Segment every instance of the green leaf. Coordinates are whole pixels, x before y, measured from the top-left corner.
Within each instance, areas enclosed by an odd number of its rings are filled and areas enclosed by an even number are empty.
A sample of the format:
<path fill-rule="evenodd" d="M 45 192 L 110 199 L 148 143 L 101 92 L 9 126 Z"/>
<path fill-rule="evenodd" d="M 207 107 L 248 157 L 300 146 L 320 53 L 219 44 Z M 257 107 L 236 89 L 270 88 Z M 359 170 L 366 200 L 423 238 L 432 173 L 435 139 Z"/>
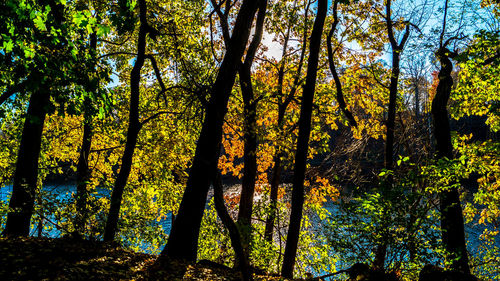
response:
<path fill-rule="evenodd" d="M 45 23 L 43 19 L 40 15 L 37 15 L 33 20 L 34 23 L 36 28 L 42 31 L 46 31 L 47 29 Z"/>
<path fill-rule="evenodd" d="M 100 24 L 97 25 L 96 34 L 99 38 L 100 37 L 107 35 L 110 31 L 110 27 L 106 25 Z"/>
<path fill-rule="evenodd" d="M 11 52 L 14 46 L 13 41 L 11 40 L 7 40 L 9 41 L 4 41 L 3 44 L 3 48 L 6 53 L 7 53 Z"/>
<path fill-rule="evenodd" d="M 86 18 L 84 14 L 80 12 L 78 12 L 74 14 L 73 17 L 72 21 L 78 26 L 81 26 L 82 23 Z"/>

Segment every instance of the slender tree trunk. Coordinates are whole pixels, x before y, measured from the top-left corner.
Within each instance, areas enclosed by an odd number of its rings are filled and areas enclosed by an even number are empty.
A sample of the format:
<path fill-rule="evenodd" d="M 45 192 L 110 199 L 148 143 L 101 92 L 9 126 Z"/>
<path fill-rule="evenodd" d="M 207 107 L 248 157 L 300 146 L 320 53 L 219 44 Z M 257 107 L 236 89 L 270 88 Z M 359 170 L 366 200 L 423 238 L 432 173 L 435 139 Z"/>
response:
<path fill-rule="evenodd" d="M 338 4 L 339 0 L 335 0 L 333 3 L 334 18 L 334 22 L 332 24 L 331 28 L 327 37 L 327 47 L 329 67 L 331 71 L 336 87 L 336 100 L 341 110 L 351 126 L 356 127 L 357 124 L 352 114 L 348 109 L 343 95 L 342 87 L 336 68 L 333 57 L 335 52 L 332 47 L 332 38 L 333 36 L 339 21 L 337 12 Z"/>
<path fill-rule="evenodd" d="M 223 186 L 221 176 L 217 170 L 213 184 L 214 190 L 214 197 L 215 207 L 218 215 L 225 227 L 228 229 L 232 245 L 235 252 L 237 263 L 240 270 L 242 274 L 243 280 L 253 280 L 252 272 L 251 271 L 248 256 L 245 252 L 244 246 L 241 233 L 238 229 L 237 225 L 232 219 L 228 212 L 224 202 L 223 191 Z"/>
<path fill-rule="evenodd" d="M 13 190 L 9 205 L 12 211 L 8 213 L 6 224 L 3 235 L 12 237 L 23 236 L 28 236 L 30 228 L 30 221 L 33 214 L 34 205 L 37 188 L 38 164 L 41 146 L 41 141 L 45 118 L 47 112 L 46 108 L 48 104 L 50 95 L 48 91 L 38 90 L 31 94 L 28 108 L 26 116 L 17 159 L 13 182 Z"/>
<path fill-rule="evenodd" d="M 236 72 L 248 41 L 253 20 L 259 5 L 259 1 L 249 0 L 244 0 L 237 17 L 229 43 L 215 82 L 211 90 L 212 95 L 207 105 L 206 112 L 201 132 L 198 140 L 195 154 L 186 187 L 177 216 L 172 226 L 168 242 L 160 257 L 180 258 L 192 261 L 196 259 L 199 231 L 208 192 L 213 176 L 212 172 L 216 170 L 222 136 L 222 127 L 227 108 L 228 99 L 235 81 Z"/>
<path fill-rule="evenodd" d="M 312 111 L 320 49 L 323 29 L 328 7 L 328 0 L 319 0 L 317 13 L 310 39 L 310 51 L 307 70 L 306 82 L 303 89 L 302 101 L 299 122 L 299 130 L 295 160 L 292 195 L 292 203 L 290 219 L 282 269 L 282 273 L 283 277 L 292 278 L 298 244 L 304 199 L 304 183 L 311 125 Z"/>
<path fill-rule="evenodd" d="M 384 165 L 385 169 L 389 170 L 393 169 L 395 121 L 397 102 L 398 88 L 398 83 L 400 72 L 400 55 L 402 52 L 410 33 L 409 26 L 407 23 L 405 31 L 400 42 L 398 43 L 394 35 L 393 24 L 391 17 L 391 0 L 387 0 L 386 5 L 386 23 L 389 41 L 392 49 L 392 67 L 389 90 L 389 99 L 388 116 L 386 124 L 386 138 L 384 160 Z M 381 241 L 375 251 L 375 256 L 373 264 L 373 267 L 379 269 L 383 269 L 384 267 L 387 249 L 387 241 Z M 388 189 L 392 188 L 393 180 L 392 176 L 390 174 L 384 184 L 384 188 Z M 382 239 L 385 240 L 385 235 L 387 234 L 382 233 Z M 384 216 L 389 217 L 385 213 Z M 381 231 L 385 232 L 385 229 Z"/>
<path fill-rule="evenodd" d="M 239 71 L 240 83 L 244 104 L 244 172 L 242 182 L 242 188 L 238 216 L 238 222 L 241 231 L 244 250 L 247 260 L 250 254 L 249 247 L 251 239 L 251 218 L 253 206 L 253 202 L 257 171 L 257 105 L 252 85 L 251 73 L 251 69 L 255 55 L 261 42 L 263 31 L 267 5 L 267 0 L 261 0 L 256 25 L 256 31 L 253 38 L 246 55 L 245 60 Z"/>
<path fill-rule="evenodd" d="M 79 158 L 77 166 L 77 174 L 76 181 L 77 185 L 76 196 L 76 209 L 75 228 L 77 233 L 81 235 L 84 233 L 88 214 L 87 204 L 88 202 L 88 196 L 87 185 L 90 178 L 89 157 L 91 147 L 93 132 L 92 126 L 91 101 L 87 96 L 84 101 L 84 122 L 82 144 L 80 150 Z M 92 33 L 90 40 L 90 47 L 94 55 L 97 51 L 97 37 L 95 33 Z"/>
<path fill-rule="evenodd" d="M 388 170 L 392 170 L 393 166 L 394 142 L 395 116 L 397 103 L 398 81 L 400 70 L 399 68 L 400 58 L 398 50 L 393 50 L 392 55 L 392 69 L 389 90 L 389 100 L 388 117 L 386 125 L 386 138 L 384 160 L 384 168 Z M 387 250 L 387 245 L 386 241 L 382 241 L 377 247 L 375 252 L 375 256 L 373 264 L 374 268 L 383 269 L 384 267 Z M 384 183 L 385 188 L 392 188 L 393 179 L 390 174 Z M 385 239 L 384 234 L 381 239 Z M 381 231 L 385 232 L 385 229 Z"/>
<path fill-rule="evenodd" d="M 131 170 L 134 151 L 141 126 L 139 120 L 139 107 L 140 85 L 140 73 L 145 60 L 146 42 L 146 37 L 148 32 L 147 15 L 147 8 L 145 0 L 139 0 L 140 18 L 140 26 L 138 38 L 137 56 L 136 61 L 130 75 L 130 87 L 131 91 L 130 98 L 129 123 L 126 142 L 124 152 L 121 159 L 121 167 L 112 192 L 110 208 L 104 232 L 104 241 L 112 241 L 116 233 L 123 193 Z"/>
<path fill-rule="evenodd" d="M 468 258 L 465 239 L 464 228 L 463 215 L 457 188 L 451 188 L 440 193 L 441 228 L 442 230 L 442 238 L 445 248 L 449 255 L 448 259 L 452 260 L 452 269 L 469 274 L 470 270 L 468 262 Z M 453 80 L 451 74 L 453 66 L 449 57 L 450 51 L 445 48 L 440 48 L 436 54 L 440 62 L 441 66 L 439 74 L 439 82 L 437 87 L 435 96 L 432 102 L 431 112 L 433 118 L 434 136 L 436 140 L 437 159 L 446 158 L 453 159 L 453 147 L 451 141 L 450 127 L 448 117 L 447 105 L 453 84 Z"/>
<path fill-rule="evenodd" d="M 384 161 L 384 167 L 387 169 L 392 169 L 393 165 L 394 143 L 394 139 L 395 121 L 397 101 L 398 87 L 398 81 L 400 73 L 400 59 L 399 50 L 393 50 L 392 55 L 392 69 L 389 90 L 389 98 L 388 117 L 386 125 L 386 139 Z"/>

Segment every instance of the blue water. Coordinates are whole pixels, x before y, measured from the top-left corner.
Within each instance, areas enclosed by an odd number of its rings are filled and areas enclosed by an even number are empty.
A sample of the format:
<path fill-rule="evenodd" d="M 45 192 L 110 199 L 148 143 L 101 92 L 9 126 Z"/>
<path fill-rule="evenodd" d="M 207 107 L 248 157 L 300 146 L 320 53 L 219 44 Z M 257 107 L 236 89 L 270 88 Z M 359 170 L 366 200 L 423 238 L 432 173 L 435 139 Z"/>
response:
<path fill-rule="evenodd" d="M 47 185 L 43 187 L 43 191 L 54 196 L 57 202 L 67 203 L 73 200 L 73 195 L 76 191 L 76 187 L 73 185 Z M 469 241 L 468 246 L 470 252 L 475 253 L 481 243 L 479 237 L 483 232 L 486 227 L 485 225 L 480 225 L 476 223 L 467 224 L 465 230 Z M 12 191 L 12 186 L 4 186 L 0 188 L 0 201 L 7 205 L 10 194 Z M 160 220 L 159 224 L 162 226 L 164 233 L 168 235 L 170 233 L 172 218 L 170 213 L 165 219 Z M 54 237 L 59 237 L 64 233 L 54 227 L 47 231 L 43 231 L 43 236 Z M 330 202 L 324 206 L 331 212 L 337 212 L 337 206 Z M 109 196 L 109 190 L 105 189 L 97 189 L 97 196 Z M 494 243 L 496 247 L 500 247 L 500 235 L 497 235 Z M 30 235 L 36 235 L 37 231 L 35 223 Z M 50 214 L 46 216 L 51 220 L 55 220 L 54 216 Z M 149 252 L 147 249 L 147 244 L 143 248 L 144 251 Z M 0 225 L 0 229 L 3 229 L 4 225 Z M 321 228 L 321 223 L 317 224 Z M 0 222 L 4 222 L 3 218 Z M 491 226 L 488 227 L 492 230 Z M 44 222 L 47 224 L 50 222 Z"/>
<path fill-rule="evenodd" d="M 57 204 L 66 204 L 72 201 L 74 196 L 76 192 L 76 187 L 73 185 L 66 185 L 62 184 L 58 185 L 51 185 L 47 185 L 42 188 L 44 193 L 52 195 L 52 200 Z M 10 185 L 0 187 L 0 200 L 3 204 L 8 205 L 8 201 L 10 197 L 12 190 L 12 186 Z M 159 223 L 162 227 L 165 233 L 169 234 L 171 227 L 171 223 L 172 219 L 171 214 L 168 214 L 166 218 L 161 220 Z M 64 234 L 55 227 L 51 227 L 49 231 L 43 231 L 43 236 L 50 237 L 59 237 Z M 97 188 L 97 197 L 109 197 L 111 192 L 107 189 Z M 57 223 L 54 215 L 46 214 L 47 217 L 50 221 L 46 221 L 43 223 L 51 225 L 51 221 Z M 29 235 L 37 235 L 37 223 L 33 223 L 32 228 Z M 0 225 L 0 229 L 3 229 L 4 225 Z M 145 251 L 147 247 L 145 245 L 144 249 Z"/>

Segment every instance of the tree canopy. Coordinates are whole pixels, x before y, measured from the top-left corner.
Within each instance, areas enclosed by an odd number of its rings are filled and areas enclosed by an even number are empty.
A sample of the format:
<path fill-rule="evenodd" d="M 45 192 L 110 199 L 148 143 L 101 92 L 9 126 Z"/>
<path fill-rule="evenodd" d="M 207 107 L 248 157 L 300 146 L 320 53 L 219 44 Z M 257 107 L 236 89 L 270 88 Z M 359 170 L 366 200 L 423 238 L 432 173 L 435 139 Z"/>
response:
<path fill-rule="evenodd" d="M 237 269 L 245 281 L 263 273 L 305 278 L 324 276 L 345 280 L 361 271 L 398 280 L 422 280 L 428 274 L 454 274 L 487 280 L 500 279 L 500 48 L 500 5 L 494 0 L 414 0 L 176 0 L 4 0 L 0 7 L 0 229 L 7 240 L 30 236 L 116 242 L 128 250 L 158 255 L 149 268 L 153 277 L 177 258 L 189 262 L 208 261 Z"/>

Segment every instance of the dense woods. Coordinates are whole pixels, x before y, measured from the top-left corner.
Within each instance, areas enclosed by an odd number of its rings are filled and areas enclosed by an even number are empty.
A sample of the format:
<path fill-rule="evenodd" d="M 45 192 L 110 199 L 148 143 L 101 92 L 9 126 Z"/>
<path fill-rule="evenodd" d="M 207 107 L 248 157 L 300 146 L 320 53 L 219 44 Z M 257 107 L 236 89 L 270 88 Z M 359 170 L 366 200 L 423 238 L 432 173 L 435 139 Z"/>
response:
<path fill-rule="evenodd" d="M 258 275 L 335 280 L 500 280 L 500 4 L 489 0 L 285 0 L 158 0 L 3 0 L 0 9 L 0 225 L 4 254 L 16 248 L 53 247 L 46 241 L 78 241 L 87 254 L 103 249 L 123 258 L 131 251 L 156 255 L 143 272 L 129 270 L 129 278 L 169 279 L 161 274 L 175 271 L 173 260 L 234 269 L 241 280 L 253 280 Z M 134 266 L 148 258 L 135 255 Z M 126 250 L 108 250 L 115 242 Z"/>

